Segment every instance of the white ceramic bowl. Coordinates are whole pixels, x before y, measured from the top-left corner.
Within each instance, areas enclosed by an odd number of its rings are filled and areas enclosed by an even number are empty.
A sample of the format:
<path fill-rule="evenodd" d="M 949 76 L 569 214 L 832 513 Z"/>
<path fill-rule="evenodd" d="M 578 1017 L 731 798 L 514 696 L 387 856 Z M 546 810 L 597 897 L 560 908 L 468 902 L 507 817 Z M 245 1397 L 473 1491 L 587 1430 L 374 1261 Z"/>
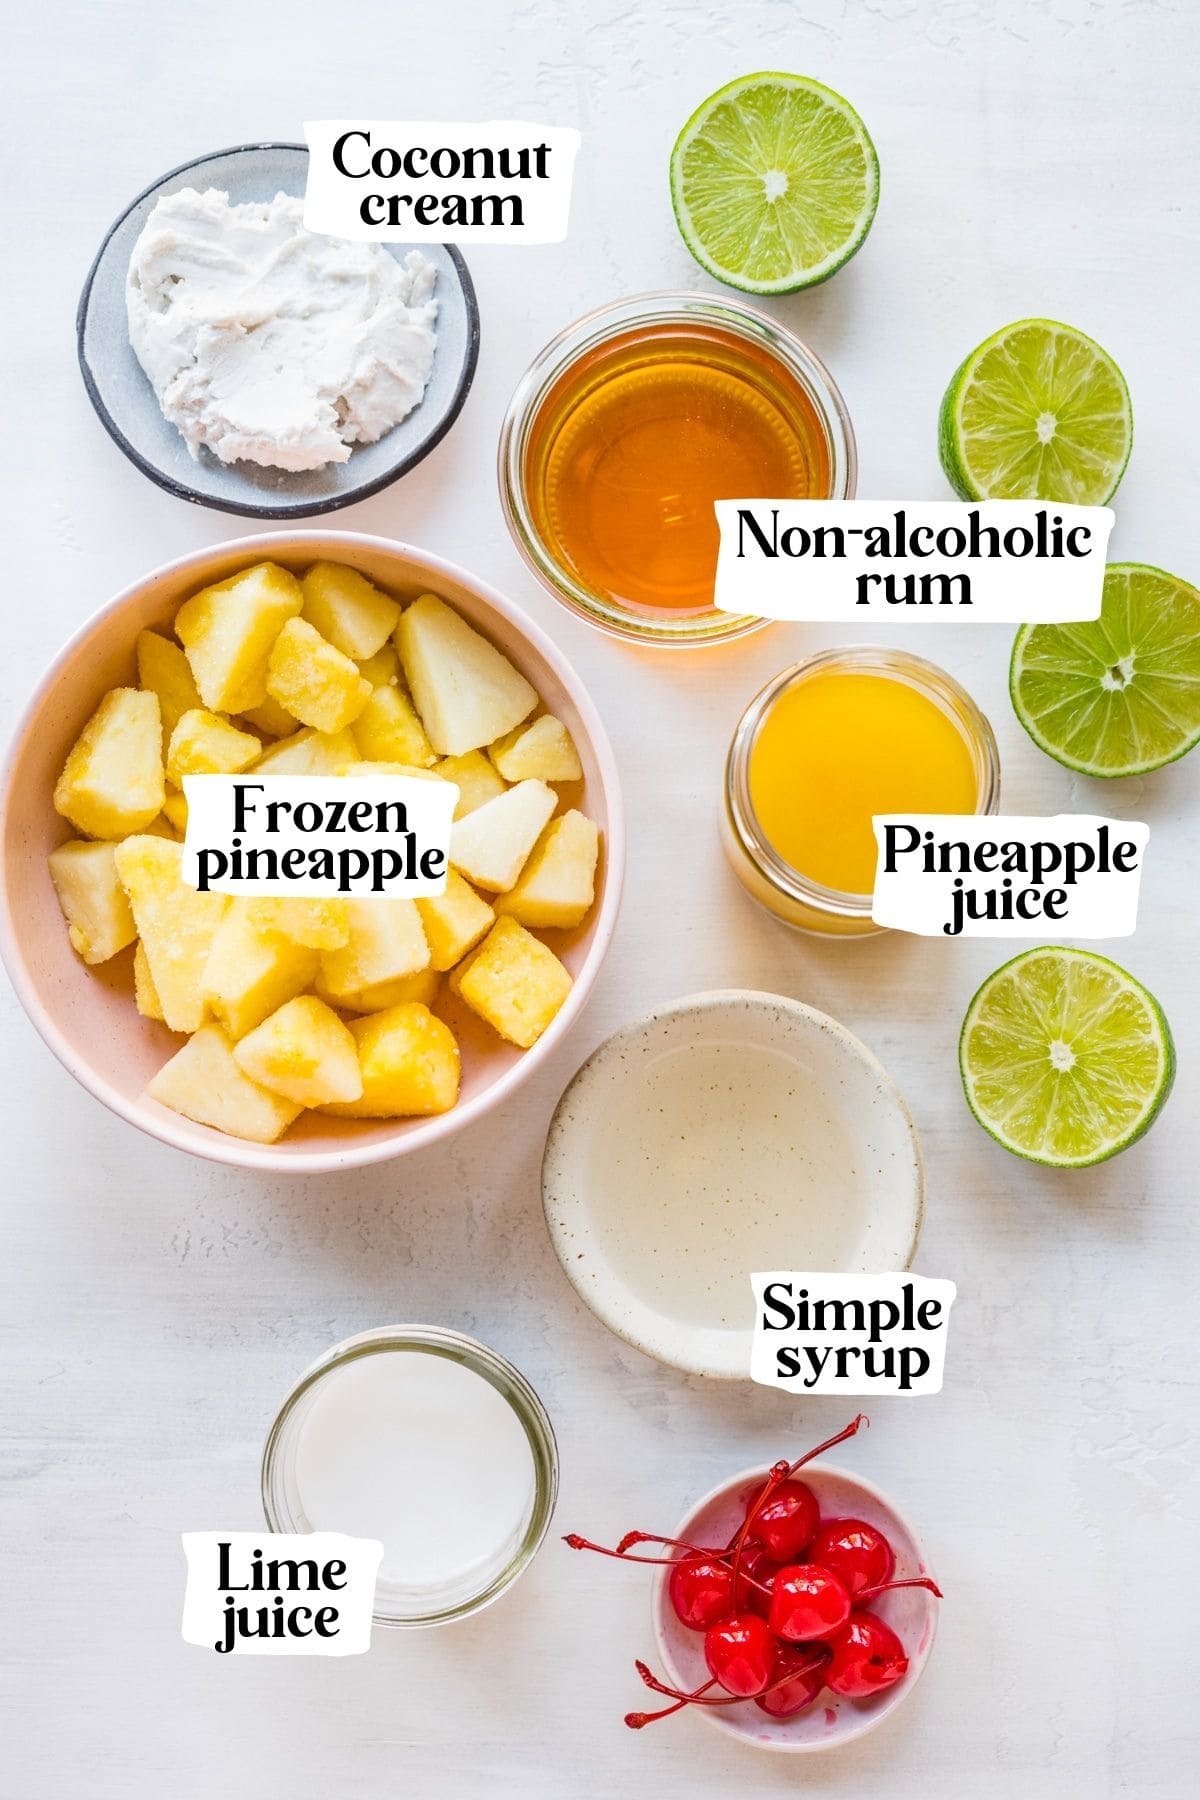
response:
<path fill-rule="evenodd" d="M 896 1632 L 908 1655 L 909 1667 L 903 1679 L 872 1701 L 854 1701 L 824 1690 L 812 1706 L 790 1719 L 773 1719 L 751 1701 L 727 1707 L 692 1707 L 687 1710 L 732 1737 L 772 1751 L 799 1753 L 837 1748 L 871 1732 L 909 1697 L 926 1664 L 935 1636 L 940 1602 L 926 1590 L 909 1589 L 881 1595 L 868 1606 Z M 902 1579 L 931 1573 L 914 1530 L 892 1502 L 864 1478 L 831 1464 L 817 1463 L 803 1469 L 797 1476 L 813 1489 L 823 1518 L 860 1517 L 884 1532 L 896 1555 L 895 1577 Z M 652 1625 L 668 1683 L 690 1692 L 710 1678 L 703 1654 L 704 1635 L 682 1625 L 674 1611 L 668 1594 L 669 1568 L 656 1573 L 652 1601 Z M 673 1534 L 682 1540 L 702 1544 L 727 1544 L 741 1523 L 749 1496 L 761 1488 L 767 1470 L 760 1467 L 746 1470 L 710 1491 L 686 1516 Z M 668 1703 L 646 1692 L 646 1711 Z"/>
<path fill-rule="evenodd" d="M 837 1021 L 793 999 L 754 991 L 698 994 L 658 1009 L 611 1036 L 580 1069 L 558 1102 L 543 1163 L 543 1196 L 550 1235 L 567 1275 L 596 1315 L 627 1342 L 686 1372 L 733 1379 L 749 1377 L 754 1270 L 881 1272 L 905 1269 L 915 1253 L 923 1212 L 923 1171 L 916 1130 L 900 1092 L 871 1052 Z"/>
<path fill-rule="evenodd" d="M 9 749 L 0 798 L 0 950 L 18 996 L 42 1037 L 71 1073 L 114 1112 L 165 1143 L 224 1164 L 283 1172 L 318 1172 L 381 1161 L 444 1139 L 509 1096 L 566 1035 L 587 997 L 613 934 L 623 874 L 624 830 L 617 770 L 603 726 L 580 680 L 550 639 L 515 604 L 449 561 L 392 540 L 354 533 L 295 530 L 254 536 L 191 553 L 153 572 L 119 595 L 83 625 L 50 667 L 26 708 Z M 319 557 L 347 562 L 403 598 L 432 588 L 494 642 L 522 669 L 549 709 L 563 719 L 576 742 L 585 774 L 577 804 L 600 825 L 604 849 L 594 908 L 576 932 L 554 934 L 554 948 L 574 976 L 574 988 L 544 1036 L 526 1053 L 506 1044 L 463 1006 L 438 1004 L 461 1042 L 463 1074 L 460 1102 L 452 1111 L 431 1118 L 375 1121 L 341 1120 L 305 1112 L 279 1144 L 255 1145 L 188 1121 L 145 1096 L 146 1083 L 182 1040 L 134 1010 L 131 950 L 91 971 L 72 952 L 47 868 L 47 855 L 72 832 L 52 807 L 52 790 L 68 749 L 108 687 L 135 679 L 135 637 L 142 628 L 168 626 L 181 602 L 197 589 L 267 557 L 299 570 Z"/>

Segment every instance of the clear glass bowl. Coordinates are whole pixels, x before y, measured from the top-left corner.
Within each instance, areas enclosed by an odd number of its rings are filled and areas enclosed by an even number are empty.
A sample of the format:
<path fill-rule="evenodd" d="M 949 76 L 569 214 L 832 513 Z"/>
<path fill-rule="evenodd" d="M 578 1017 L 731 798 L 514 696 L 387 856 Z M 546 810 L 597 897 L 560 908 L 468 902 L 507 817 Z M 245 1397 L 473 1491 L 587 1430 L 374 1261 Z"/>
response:
<path fill-rule="evenodd" d="M 496 1566 L 482 1571 L 477 1588 L 470 1593 L 423 1590 L 419 1600 L 385 1581 L 382 1569 L 376 1592 L 374 1622 L 385 1627 L 427 1627 L 466 1617 L 487 1607 L 512 1585 L 528 1566 L 546 1535 L 557 1497 L 559 1470 L 557 1446 L 550 1420 L 537 1394 L 516 1368 L 482 1343 L 452 1330 L 422 1325 L 398 1325 L 365 1332 L 335 1345 L 302 1375 L 285 1398 L 268 1435 L 262 1458 L 261 1489 L 266 1522 L 274 1533 L 306 1532 L 315 1528 L 305 1514 L 297 1478 L 297 1448 L 304 1421 L 318 1388 L 348 1364 L 364 1357 L 395 1352 L 431 1354 L 455 1360 L 490 1383 L 510 1405 L 526 1435 L 533 1460 L 535 1490 L 530 1516 L 517 1544 Z M 338 1528 L 326 1519 L 324 1529 Z"/>
<path fill-rule="evenodd" d="M 594 310 L 564 330 L 543 349 L 518 383 L 503 423 L 499 443 L 498 470 L 501 499 L 509 529 L 526 561 L 553 595 L 588 622 L 614 636 L 643 644 L 692 647 L 741 636 L 769 622 L 757 617 L 716 612 L 652 614 L 629 608 L 589 589 L 556 557 L 537 525 L 528 485 L 530 439 L 546 401 L 573 366 L 611 342 L 630 341 L 663 327 L 704 328 L 732 335 L 771 358 L 802 389 L 820 424 L 829 474 L 827 500 L 853 497 L 858 466 L 854 436 L 843 398 L 825 365 L 802 342 L 768 316 L 738 302 L 709 294 L 664 292 L 633 297 Z"/>
<path fill-rule="evenodd" d="M 821 936 L 864 937 L 885 930 L 871 919 L 872 895 L 838 892 L 809 879 L 784 861 L 770 844 L 757 819 L 751 799 L 749 775 L 751 755 L 760 725 L 784 691 L 820 672 L 852 672 L 885 675 L 908 683 L 937 705 L 957 727 L 974 763 L 977 791 L 976 814 L 997 813 L 1000 800 L 1000 766 L 997 745 L 989 722 L 964 689 L 937 665 L 912 654 L 878 646 L 864 645 L 826 649 L 783 671 L 754 697 L 736 728 L 727 757 L 722 815 L 722 840 L 735 874 L 753 898 L 780 920 L 798 930 Z"/>

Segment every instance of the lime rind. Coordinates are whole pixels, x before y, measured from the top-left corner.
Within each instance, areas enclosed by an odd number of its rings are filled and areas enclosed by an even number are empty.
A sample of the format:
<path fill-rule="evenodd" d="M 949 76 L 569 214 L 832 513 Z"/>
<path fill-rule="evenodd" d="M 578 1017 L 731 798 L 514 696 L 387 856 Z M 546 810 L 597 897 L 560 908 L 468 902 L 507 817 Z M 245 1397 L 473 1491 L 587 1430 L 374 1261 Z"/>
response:
<path fill-rule="evenodd" d="M 1113 1157 L 1143 1136 L 1156 1119 L 1171 1090 L 1175 1073 L 1175 1049 L 1167 1019 L 1155 997 L 1116 962 L 1091 952 L 1065 947 L 1040 947 L 1022 952 L 993 972 L 978 989 L 967 1010 L 959 1039 L 959 1064 L 966 1102 L 977 1121 L 1002 1147 L 1027 1160 L 1058 1168 L 1088 1167 Z M 1056 1066 L 1051 1053 L 1055 1046 L 1070 1050 L 1071 1066 Z"/>
<path fill-rule="evenodd" d="M 840 94 L 807 77 L 763 70 L 726 84 L 698 107 L 678 135 L 670 162 L 671 195 L 678 227 L 689 252 L 708 273 L 741 291 L 762 295 L 791 293 L 826 281 L 858 251 L 870 228 L 879 201 L 879 164 L 874 145 L 858 113 Z M 767 179 L 779 172 L 788 185 L 774 196 L 767 193 Z"/>
<path fill-rule="evenodd" d="M 1030 318 L 1006 326 L 975 348 L 955 370 L 941 403 L 938 426 L 939 455 L 949 484 L 963 499 L 1022 498 L 1081 504 L 1105 505 L 1116 492 L 1127 466 L 1133 443 L 1133 419 L 1128 387 L 1118 366 L 1100 344 L 1075 328 L 1054 320 Z"/>
<path fill-rule="evenodd" d="M 1111 564 L 1106 571 L 1101 617 L 1092 622 L 1023 625 L 1014 639 L 1009 676 L 1010 697 L 1018 720 L 1039 748 L 1072 771 L 1103 780 L 1144 775 L 1181 758 L 1200 743 L 1200 590 L 1152 564 Z"/>

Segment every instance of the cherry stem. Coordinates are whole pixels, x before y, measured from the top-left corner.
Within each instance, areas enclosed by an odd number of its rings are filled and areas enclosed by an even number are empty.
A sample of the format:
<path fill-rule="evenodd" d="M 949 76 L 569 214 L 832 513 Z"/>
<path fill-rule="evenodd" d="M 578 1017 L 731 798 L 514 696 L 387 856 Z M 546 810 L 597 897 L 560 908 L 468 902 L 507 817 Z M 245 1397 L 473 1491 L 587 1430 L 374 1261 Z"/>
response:
<path fill-rule="evenodd" d="M 761 1698 L 816 1670 L 827 1660 L 829 1653 L 823 1649 L 816 1652 L 808 1662 L 793 1666 L 784 1675 L 775 1677 L 756 1694 L 748 1696 L 726 1695 L 707 1697 L 711 1688 L 719 1684 L 713 1679 L 697 1690 L 685 1692 L 660 1681 L 643 1661 L 635 1661 L 635 1668 L 644 1684 L 653 1691 L 676 1701 L 676 1705 L 659 1714 L 637 1716 L 648 1722 L 649 1718 L 659 1718 L 690 1704 L 713 1706 L 725 1706 L 742 1704 L 749 1699 Z"/>
<path fill-rule="evenodd" d="M 939 1599 L 944 1598 L 942 1591 L 930 1577 L 921 1577 L 901 1580 L 893 1580 L 861 1590 L 853 1596 L 854 1606 L 858 1607 L 882 1593 L 899 1589 L 921 1588 L 933 1594 Z"/>
<path fill-rule="evenodd" d="M 824 1442 L 807 1452 L 789 1466 L 786 1473 L 788 1478 L 801 1468 L 830 1449 L 856 1435 L 863 1426 L 869 1426 L 869 1417 L 860 1413 L 841 1431 Z"/>
<path fill-rule="evenodd" d="M 565 1535 L 563 1541 L 574 1550 L 584 1550 L 629 1563 L 657 1566 L 670 1566 L 712 1559 L 728 1560 L 728 1550 L 711 1550 L 680 1544 L 685 1554 L 679 1556 L 649 1557 L 630 1554 L 623 1546 L 630 1542 L 657 1542 L 674 1545 L 678 1540 L 657 1539 L 645 1534 L 630 1534 L 614 1548 L 598 1545 L 576 1534 Z"/>

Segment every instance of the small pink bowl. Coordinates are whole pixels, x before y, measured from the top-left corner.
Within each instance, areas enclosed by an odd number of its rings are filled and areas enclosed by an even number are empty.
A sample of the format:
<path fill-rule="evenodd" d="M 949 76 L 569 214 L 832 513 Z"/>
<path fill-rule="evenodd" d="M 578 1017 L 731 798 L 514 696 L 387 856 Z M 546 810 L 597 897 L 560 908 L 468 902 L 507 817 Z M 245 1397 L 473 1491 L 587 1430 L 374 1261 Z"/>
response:
<path fill-rule="evenodd" d="M 789 1719 L 772 1719 L 751 1701 L 727 1707 L 692 1707 L 687 1710 L 730 1736 L 764 1749 L 783 1752 L 813 1752 L 839 1747 L 872 1731 L 908 1698 L 925 1666 L 936 1632 L 938 1600 L 925 1590 L 909 1589 L 883 1595 L 869 1606 L 900 1636 L 910 1663 L 904 1678 L 873 1701 L 846 1700 L 825 1689 L 808 1709 Z M 810 1486 L 817 1498 L 822 1518 L 859 1517 L 883 1531 L 895 1551 L 897 1579 L 930 1573 L 919 1543 L 907 1521 L 879 1490 L 859 1476 L 829 1464 L 819 1463 L 803 1469 L 798 1477 Z M 668 1591 L 670 1569 L 663 1567 L 656 1576 L 652 1599 L 652 1627 L 669 1684 L 690 1692 L 710 1678 L 703 1654 L 704 1635 L 682 1625 L 671 1604 Z M 767 1471 L 762 1465 L 746 1470 L 710 1491 L 686 1516 L 673 1534 L 682 1541 L 710 1545 L 727 1543 L 741 1524 L 748 1498 L 761 1488 Z M 645 1711 L 667 1703 L 648 1691 L 644 1695 Z"/>
<path fill-rule="evenodd" d="M 549 638 L 511 602 L 455 564 L 393 540 L 349 532 L 286 532 L 252 536 L 191 553 L 151 573 L 103 607 L 74 636 L 48 670 L 20 720 L 6 759 L 0 795 L 0 950 L 17 995 L 45 1042 L 80 1083 L 115 1112 L 162 1142 L 214 1161 L 273 1172 L 322 1172 L 381 1161 L 443 1140 L 506 1098 L 561 1041 L 582 1009 L 611 940 L 623 882 L 624 832 L 618 774 L 604 728 L 580 680 Z M 306 1112 L 278 1145 L 260 1146 L 196 1125 L 144 1096 L 146 1083 L 182 1040 L 136 1013 L 132 989 L 132 949 L 91 971 L 73 953 L 47 868 L 48 853 L 72 833 L 52 807 L 52 790 L 68 750 L 107 688 L 135 680 L 135 639 L 140 629 L 169 626 L 180 603 L 196 589 L 266 557 L 298 570 L 319 557 L 346 561 L 398 596 L 438 592 L 514 661 L 572 733 L 585 771 L 577 804 L 601 826 L 603 852 L 596 903 L 586 924 L 575 932 L 550 934 L 554 948 L 574 976 L 573 991 L 544 1036 L 526 1053 L 507 1045 L 458 1003 L 438 1003 L 459 1039 L 463 1057 L 462 1097 L 453 1111 L 430 1118 L 379 1122 L 328 1119 Z"/>

